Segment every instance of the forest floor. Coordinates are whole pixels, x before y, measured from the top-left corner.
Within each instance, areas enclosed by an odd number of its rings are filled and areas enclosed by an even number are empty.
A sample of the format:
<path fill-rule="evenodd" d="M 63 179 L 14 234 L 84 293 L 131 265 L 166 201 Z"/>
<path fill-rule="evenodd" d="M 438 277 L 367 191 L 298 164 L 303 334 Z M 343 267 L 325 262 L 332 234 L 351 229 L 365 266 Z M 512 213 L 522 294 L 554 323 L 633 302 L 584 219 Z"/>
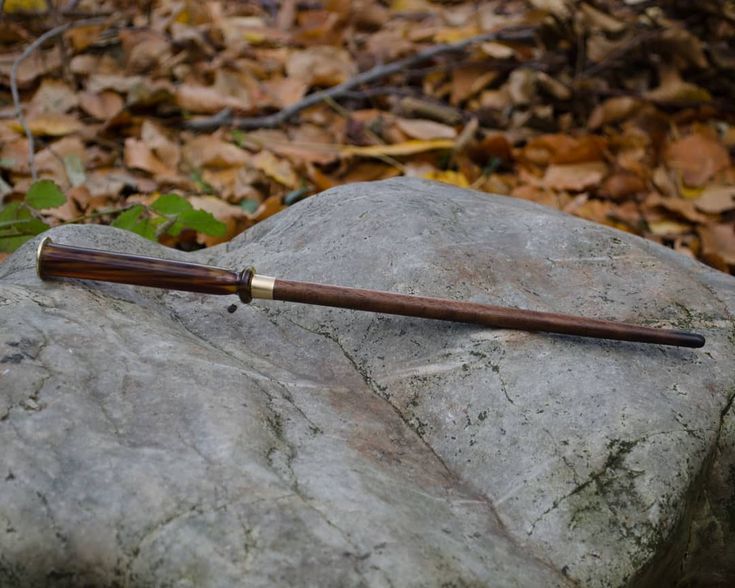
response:
<path fill-rule="evenodd" d="M 472 2 L 413 0 L 196 1 L 0 0 L 0 249 L 0 257 L 49 225 L 77 222 L 115 224 L 176 247 L 190 249 L 222 242 L 305 197 L 339 184 L 408 175 L 529 200 L 649 238 L 727 272 L 735 269 L 735 1 L 507 0 Z M 64 197 L 50 195 L 38 187 L 39 180 L 53 180 Z M 205 211 L 220 222 L 213 225 L 192 211 Z"/>

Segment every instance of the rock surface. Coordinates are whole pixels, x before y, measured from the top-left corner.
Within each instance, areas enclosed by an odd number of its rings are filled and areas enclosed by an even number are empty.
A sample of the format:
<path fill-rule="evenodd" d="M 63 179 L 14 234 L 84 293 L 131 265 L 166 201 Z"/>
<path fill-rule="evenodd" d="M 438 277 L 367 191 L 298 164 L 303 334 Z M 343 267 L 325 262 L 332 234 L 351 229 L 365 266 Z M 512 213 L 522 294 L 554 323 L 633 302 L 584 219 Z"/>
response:
<path fill-rule="evenodd" d="M 404 179 L 340 187 L 300 203 L 220 247 L 185 255 L 107 226 L 68 226 L 51 231 L 58 242 L 243 268 L 254 263 L 266 275 L 446 297 L 700 331 L 708 337 L 705 349 L 693 350 L 519 332 L 264 301 L 226 312 L 235 299 L 79 281 L 40 282 L 34 271 L 35 242 L 27 244 L 0 267 L 0 584 L 18 586 L 287 586 L 659 586 L 682 580 L 689 586 L 735 581 L 733 536 L 735 529 L 735 377 L 735 280 L 649 242 L 527 203 L 422 181 Z"/>

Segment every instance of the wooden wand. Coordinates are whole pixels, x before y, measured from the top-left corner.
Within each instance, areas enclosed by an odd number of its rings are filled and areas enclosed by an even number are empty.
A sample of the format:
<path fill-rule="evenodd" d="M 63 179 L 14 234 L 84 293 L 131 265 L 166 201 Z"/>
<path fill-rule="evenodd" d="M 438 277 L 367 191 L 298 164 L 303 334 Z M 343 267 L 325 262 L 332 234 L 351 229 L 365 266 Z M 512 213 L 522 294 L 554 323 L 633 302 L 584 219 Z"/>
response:
<path fill-rule="evenodd" d="M 278 300 L 392 314 L 477 324 L 490 327 L 546 332 L 588 337 L 698 348 L 705 344 L 704 336 L 697 334 L 559 314 L 518 309 L 468 302 L 278 279 L 257 274 L 252 267 L 239 272 L 211 266 L 56 244 L 47 237 L 40 242 L 37 252 L 37 271 L 40 278 L 75 278 L 223 295 L 236 294 L 247 304 L 253 299 Z"/>

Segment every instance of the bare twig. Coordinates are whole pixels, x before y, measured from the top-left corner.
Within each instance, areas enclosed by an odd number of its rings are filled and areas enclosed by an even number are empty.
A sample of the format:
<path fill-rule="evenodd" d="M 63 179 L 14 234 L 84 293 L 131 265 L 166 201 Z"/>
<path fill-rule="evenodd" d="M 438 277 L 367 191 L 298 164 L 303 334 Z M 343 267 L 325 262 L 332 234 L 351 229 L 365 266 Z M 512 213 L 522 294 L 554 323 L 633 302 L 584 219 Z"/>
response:
<path fill-rule="evenodd" d="M 310 94 L 298 102 L 271 115 L 247 118 L 235 117 L 229 112 L 224 110 L 214 116 L 187 122 L 186 127 L 195 130 L 212 130 L 221 126 L 230 125 L 240 129 L 274 128 L 283 124 L 298 113 L 329 98 L 334 99 L 340 97 L 361 85 L 373 82 L 403 71 L 418 64 L 443 54 L 461 51 L 475 44 L 494 40 L 517 41 L 527 41 L 533 38 L 535 29 L 528 27 L 516 27 L 472 37 L 456 43 L 436 45 L 409 57 L 389 63 L 376 66 L 336 86 Z"/>
<path fill-rule="evenodd" d="M 28 153 L 30 170 L 33 181 L 37 180 L 37 174 L 34 155 L 34 140 L 33 135 L 27 123 L 20 100 L 19 92 L 17 84 L 17 75 L 20 65 L 37 49 L 50 39 L 62 34 L 66 31 L 72 28 L 87 26 L 104 22 L 108 18 L 104 17 L 95 17 L 93 18 L 62 24 L 48 30 L 27 47 L 15 61 L 12 66 L 10 74 L 10 82 L 11 92 L 15 109 L 15 115 L 21 125 L 28 140 Z"/>

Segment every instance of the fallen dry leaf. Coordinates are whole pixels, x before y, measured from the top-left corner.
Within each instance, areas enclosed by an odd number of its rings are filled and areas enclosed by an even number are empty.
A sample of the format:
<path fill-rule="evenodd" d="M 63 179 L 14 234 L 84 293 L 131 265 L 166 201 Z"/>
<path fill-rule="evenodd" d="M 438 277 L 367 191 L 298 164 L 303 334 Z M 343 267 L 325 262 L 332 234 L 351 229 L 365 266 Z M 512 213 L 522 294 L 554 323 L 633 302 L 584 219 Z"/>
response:
<path fill-rule="evenodd" d="M 182 150 L 182 158 L 193 168 L 207 167 L 220 168 L 245 165 L 252 160 L 252 156 L 244 150 L 215 136 L 209 135 L 195 137 L 186 143 Z"/>
<path fill-rule="evenodd" d="M 702 253 L 707 258 L 719 259 L 729 266 L 735 265 L 735 226 L 732 224 L 718 224 L 714 223 L 699 226 L 697 231 L 702 241 Z"/>
<path fill-rule="evenodd" d="M 589 129 L 594 130 L 606 125 L 620 122 L 632 116 L 641 106 L 641 102 L 636 98 L 624 96 L 609 99 L 595 107 L 588 120 L 587 125 Z"/>
<path fill-rule="evenodd" d="M 176 88 L 175 100 L 179 107 L 186 111 L 199 114 L 210 114 L 218 112 L 226 107 L 244 110 L 249 109 L 251 105 L 249 101 L 246 102 L 236 98 L 222 94 L 221 91 L 214 87 L 209 87 L 186 84 L 182 84 Z"/>
<path fill-rule="evenodd" d="M 717 173 L 730 166 L 730 158 L 728 152 L 717 140 L 702 134 L 693 134 L 669 145 L 665 153 L 665 159 L 668 166 L 680 174 L 683 181 L 687 186 L 696 187 L 701 187 Z"/>
<path fill-rule="evenodd" d="M 698 227 L 732 224 L 735 177 L 731 157 L 735 136 L 728 105 L 735 99 L 728 75 L 735 66 L 731 21 L 714 17 L 714 2 L 690 3 L 685 15 L 677 3 L 536 0 L 489 3 L 420 0 L 297 2 L 196 2 L 192 0 L 143 0 L 131 3 L 99 25 L 66 30 L 63 67 L 58 43 L 51 41 L 33 50 L 18 72 L 21 101 L 35 137 L 36 172 L 61 184 L 82 214 L 176 189 L 205 194 L 226 204 L 239 203 L 248 213 L 231 210 L 230 231 L 238 231 L 303 197 L 338 184 L 391 177 L 402 173 L 525 198 L 650 238 L 727 271 L 729 265 L 710 249 L 702 253 Z M 517 25 L 541 28 L 532 40 L 511 43 L 483 42 L 409 65 L 397 73 L 355 86 L 280 122 L 275 129 L 256 128 L 263 117 L 298 104 L 309 92 L 343 83 L 359 72 L 450 42 Z M 8 93 L 0 109 L 0 193 L 4 199 L 18 199 L 31 184 L 27 147 Z M 10 68 L 29 43 L 54 24 L 48 17 L 7 19 L 0 26 L 4 52 L 0 57 L 0 80 L 8 88 Z M 225 109 L 253 131 L 210 122 Z M 192 230 L 165 240 L 167 246 L 196 247 Z M 103 9 L 85 0 L 79 10 Z M 99 216 L 93 222 L 110 222 L 110 216 Z"/>
<path fill-rule="evenodd" d="M 113 91 L 110 90 L 97 93 L 91 92 L 84 92 L 79 95 L 79 103 L 82 109 L 86 111 L 91 116 L 99 120 L 107 120 L 111 119 L 119 113 L 124 108 L 124 102 L 121 96 Z"/>
<path fill-rule="evenodd" d="M 695 207 L 703 212 L 713 214 L 717 214 L 735 209 L 735 186 L 713 185 L 705 188 L 700 197 L 693 201 Z"/>
<path fill-rule="evenodd" d="M 286 64 L 286 71 L 289 78 L 296 79 L 310 86 L 333 86 L 345 81 L 356 73 L 356 68 L 349 53 L 343 49 L 331 46 L 315 46 L 302 50 L 292 52 Z"/>
<path fill-rule="evenodd" d="M 668 219 L 662 219 L 664 220 L 651 221 L 648 223 L 649 231 L 654 235 L 670 238 L 675 236 L 679 236 L 691 232 L 691 225 L 674 220 Z"/>
<path fill-rule="evenodd" d="M 269 177 L 285 186 L 293 189 L 298 186 L 299 180 L 290 163 L 286 160 L 278 158 L 269 151 L 264 150 L 254 156 L 252 160 L 252 165 L 256 168 L 262 171 Z"/>
<path fill-rule="evenodd" d="M 684 81 L 677 70 L 668 64 L 660 67 L 660 74 L 661 82 L 659 86 L 645 94 L 646 98 L 657 102 L 670 103 L 709 102 L 712 98 L 709 92 L 705 89 L 692 83 Z"/>
<path fill-rule="evenodd" d="M 407 135 L 412 138 L 420 140 L 443 139 L 455 139 L 457 136 L 457 132 L 453 127 L 443 124 L 428 120 L 418 119 L 410 119 L 398 118 L 396 121 L 396 126 Z"/>
<path fill-rule="evenodd" d="M 30 112 L 38 114 L 52 113 L 55 114 L 64 114 L 75 108 L 79 104 L 79 99 L 75 91 L 64 82 L 60 80 L 50 79 L 44 79 L 30 102 Z"/>
<path fill-rule="evenodd" d="M 635 174 L 623 171 L 615 173 L 606 178 L 600 188 L 600 194 L 604 196 L 615 200 L 627 198 L 646 191 L 647 187 L 645 181 Z"/>
<path fill-rule="evenodd" d="M 345 155 L 351 155 L 367 157 L 392 156 L 398 156 L 409 155 L 439 149 L 450 149 L 454 147 L 454 141 L 447 139 L 435 139 L 422 141 L 414 140 L 392 145 L 374 145 L 362 147 L 348 146 L 343 146 L 340 151 Z"/>
<path fill-rule="evenodd" d="M 162 163 L 171 170 L 176 170 L 181 157 L 181 151 L 179 146 L 168 138 L 159 126 L 147 119 L 143 124 L 141 130 L 141 140 Z"/>
<path fill-rule="evenodd" d="M 125 152 L 124 156 L 126 166 L 133 169 L 139 169 L 154 174 L 166 176 L 173 175 L 174 171 L 156 157 L 152 151 L 143 141 L 132 138 L 128 138 L 125 142 Z"/>
<path fill-rule="evenodd" d="M 541 182 L 544 187 L 557 190 L 583 191 L 598 186 L 607 173 L 607 167 L 604 163 L 598 162 L 589 162 L 587 163 L 568 164 L 560 165 L 555 164 L 548 167 Z"/>

